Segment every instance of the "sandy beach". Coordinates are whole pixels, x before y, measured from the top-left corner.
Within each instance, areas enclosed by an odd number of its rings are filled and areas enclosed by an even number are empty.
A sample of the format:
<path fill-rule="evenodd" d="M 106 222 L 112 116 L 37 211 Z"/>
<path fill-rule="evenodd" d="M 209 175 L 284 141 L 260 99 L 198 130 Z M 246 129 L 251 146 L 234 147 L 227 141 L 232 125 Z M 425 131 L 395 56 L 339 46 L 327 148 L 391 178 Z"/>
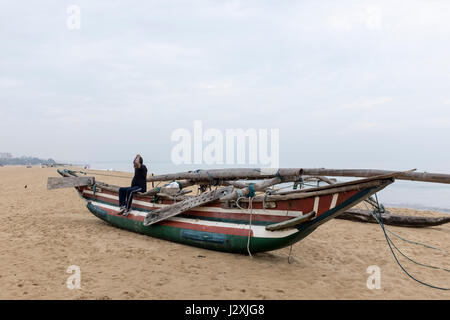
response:
<path fill-rule="evenodd" d="M 425 287 L 408 278 L 394 261 L 380 227 L 375 224 L 367 224 L 334 219 L 320 227 L 307 238 L 293 246 L 294 261 L 290 265 L 287 260 L 289 248 L 250 256 L 210 251 L 157 239 L 115 228 L 93 216 L 86 208 L 84 202 L 72 188 L 47 191 L 46 186 L 47 176 L 58 176 L 55 168 L 0 167 L 0 287 L 0 299 L 450 299 L 450 293 Z M 424 229 L 386 227 L 407 239 L 418 241 L 450 251 L 450 224 Z M 405 253 L 420 262 L 450 269 L 448 253 L 406 243 L 393 238 L 398 247 Z M 406 269 L 420 280 L 443 287 L 450 287 L 449 272 L 422 267 L 400 258 Z M 381 289 L 367 289 L 366 282 L 369 275 L 366 271 L 370 265 L 379 266 L 381 271 Z M 79 266 L 81 271 L 81 289 L 67 289 L 66 281 L 70 274 L 66 272 L 70 265 Z M 131 180 L 114 177 L 97 176 L 97 180 L 127 186 Z M 422 212 L 395 208 L 391 211 L 419 215 L 440 215 L 440 213 Z"/>

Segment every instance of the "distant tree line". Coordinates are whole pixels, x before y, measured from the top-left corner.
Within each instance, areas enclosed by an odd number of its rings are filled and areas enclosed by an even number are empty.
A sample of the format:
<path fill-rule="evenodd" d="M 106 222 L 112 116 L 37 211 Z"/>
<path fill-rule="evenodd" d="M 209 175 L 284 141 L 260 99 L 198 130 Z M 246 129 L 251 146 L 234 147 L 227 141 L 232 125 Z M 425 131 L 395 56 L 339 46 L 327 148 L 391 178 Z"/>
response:
<path fill-rule="evenodd" d="M 23 157 L 2 158 L 0 158 L 0 165 L 37 165 L 41 164 L 46 165 L 53 165 L 58 164 L 52 159 L 47 159 L 47 160 L 34 157 L 28 157 L 23 156 Z"/>

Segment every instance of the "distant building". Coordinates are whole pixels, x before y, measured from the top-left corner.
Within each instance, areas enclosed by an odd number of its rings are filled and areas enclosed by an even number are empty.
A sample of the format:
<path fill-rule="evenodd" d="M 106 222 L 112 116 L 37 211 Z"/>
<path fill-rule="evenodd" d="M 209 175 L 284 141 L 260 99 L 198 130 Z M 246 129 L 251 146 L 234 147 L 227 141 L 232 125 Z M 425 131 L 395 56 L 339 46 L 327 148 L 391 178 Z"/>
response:
<path fill-rule="evenodd" d="M 0 153 L 0 159 L 10 159 L 12 158 L 12 154 L 10 153 Z"/>

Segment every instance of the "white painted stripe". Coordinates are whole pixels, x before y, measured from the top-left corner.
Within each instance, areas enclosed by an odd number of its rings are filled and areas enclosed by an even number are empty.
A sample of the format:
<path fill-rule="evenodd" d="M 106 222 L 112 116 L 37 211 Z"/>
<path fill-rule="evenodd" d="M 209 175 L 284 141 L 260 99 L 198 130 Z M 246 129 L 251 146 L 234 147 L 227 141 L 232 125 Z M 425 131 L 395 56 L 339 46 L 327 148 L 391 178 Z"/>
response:
<path fill-rule="evenodd" d="M 330 210 L 336 207 L 337 202 L 339 194 L 338 193 L 334 193 L 336 194 L 333 194 L 333 196 L 330 207 Z"/>
<path fill-rule="evenodd" d="M 183 218 L 173 217 L 173 221 L 183 222 L 188 223 L 192 223 L 202 225 L 212 226 L 219 227 L 236 228 L 248 230 L 250 225 L 219 222 L 200 220 L 195 220 L 187 218 Z M 254 237 L 271 238 L 279 238 L 286 237 L 295 233 L 299 231 L 296 229 L 291 229 L 282 231 L 276 231 L 276 235 L 273 231 L 267 231 L 264 226 L 258 226 L 252 225 L 252 229 L 253 231 Z"/>
<path fill-rule="evenodd" d="M 283 216 L 298 217 L 303 215 L 303 211 L 292 211 L 269 209 L 253 209 L 253 214 L 275 216 Z M 210 212 L 227 213 L 250 214 L 250 209 L 227 209 L 219 207 L 214 207 L 204 206 L 191 209 L 190 211 Z M 167 206 L 166 204 L 156 204 L 149 202 L 138 200 L 133 199 L 133 203 L 137 204 L 151 208 L 159 208 Z M 118 200 L 118 196 L 103 193 L 99 192 L 96 192 L 96 195 L 107 198 L 111 199 Z M 94 195 L 93 191 L 89 190 L 83 190 L 83 193 Z"/>
<path fill-rule="evenodd" d="M 320 197 L 318 196 L 316 196 L 314 202 L 314 204 L 313 211 L 315 211 L 317 215 L 318 213 L 318 212 Z"/>
<path fill-rule="evenodd" d="M 303 215 L 303 211 L 293 211 L 279 210 L 265 209 L 267 210 L 261 209 L 253 209 L 253 214 L 273 216 L 281 216 L 298 217 Z M 207 207 L 199 207 L 191 209 L 190 211 L 203 211 L 210 212 L 227 213 L 250 214 L 252 210 L 246 209 L 227 209 L 219 207 Z"/>
<path fill-rule="evenodd" d="M 183 218 L 176 217 L 172 217 L 166 220 L 186 223 L 200 225 L 218 227 L 232 228 L 243 229 L 248 230 L 249 225 L 245 224 L 239 224 L 223 222 L 209 221 L 197 219 Z M 299 231 L 296 229 L 292 229 L 277 231 L 267 231 L 264 226 L 258 226 L 252 225 L 252 229 L 254 237 L 271 238 L 280 238 L 287 237 Z M 110 209 L 115 211 L 119 211 L 119 207 L 108 205 L 94 201 L 88 200 L 93 204 L 102 208 Z M 135 216 L 141 216 L 145 217 L 147 213 L 135 210 L 131 210 L 130 213 Z"/>

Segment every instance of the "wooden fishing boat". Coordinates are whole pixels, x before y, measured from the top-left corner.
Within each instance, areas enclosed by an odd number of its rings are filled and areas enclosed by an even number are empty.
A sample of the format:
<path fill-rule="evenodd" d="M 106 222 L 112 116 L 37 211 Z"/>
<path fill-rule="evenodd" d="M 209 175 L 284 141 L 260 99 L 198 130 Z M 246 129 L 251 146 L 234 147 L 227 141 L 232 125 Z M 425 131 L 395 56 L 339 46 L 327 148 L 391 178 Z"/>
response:
<path fill-rule="evenodd" d="M 119 215 L 118 187 L 97 181 L 92 177 L 84 177 L 71 170 L 57 170 L 65 178 L 51 178 L 63 180 L 49 180 L 49 188 L 58 187 L 55 185 L 73 186 L 84 200 L 89 211 L 97 217 L 116 227 L 158 238 L 208 249 L 237 253 L 254 253 L 273 250 L 289 246 L 306 237 L 319 226 L 359 203 L 367 199 L 393 182 L 398 173 L 391 173 L 348 182 L 288 191 L 273 191 L 273 185 L 288 181 L 301 181 L 302 172 L 287 173 L 281 177 L 280 171 L 275 175 L 264 177 L 263 182 L 253 184 L 238 182 L 239 175 L 231 177 L 227 176 L 220 180 L 208 173 L 209 185 L 214 190 L 221 185 L 229 185 L 222 189 L 220 196 L 205 198 L 200 202 L 192 202 L 199 197 L 190 196 L 181 188 L 173 195 L 160 188 L 154 188 L 143 194 L 137 194 L 133 199 L 131 213 L 127 216 Z M 205 185 L 203 172 L 195 179 L 189 174 L 190 180 L 178 181 L 180 187 L 196 185 Z M 159 180 L 154 177 L 149 181 Z M 160 176 L 159 181 L 166 177 Z"/>

